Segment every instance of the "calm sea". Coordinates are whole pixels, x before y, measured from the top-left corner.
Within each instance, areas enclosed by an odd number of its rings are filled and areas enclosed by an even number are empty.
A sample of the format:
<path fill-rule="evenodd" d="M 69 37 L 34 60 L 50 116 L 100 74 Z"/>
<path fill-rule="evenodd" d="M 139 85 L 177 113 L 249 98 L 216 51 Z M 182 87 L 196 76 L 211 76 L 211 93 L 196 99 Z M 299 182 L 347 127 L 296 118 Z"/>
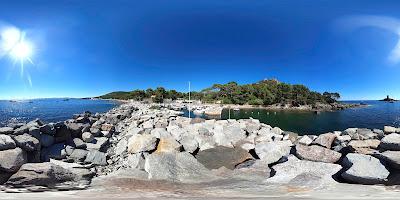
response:
<path fill-rule="evenodd" d="M 231 114 L 230 117 L 235 119 L 248 118 L 252 117 L 258 119 L 262 122 L 273 126 L 277 126 L 285 130 L 296 132 L 302 134 L 319 134 L 337 130 L 343 130 L 350 127 L 367 128 L 371 129 L 376 128 L 383 129 L 383 126 L 387 125 L 396 126 L 400 126 L 400 102 L 391 103 L 378 101 L 352 101 L 348 103 L 365 103 L 370 105 L 367 107 L 348 109 L 340 111 L 330 112 L 324 112 L 317 114 L 310 112 L 280 111 L 272 111 L 257 109 L 249 109 L 237 111 L 231 110 Z M 222 119 L 229 119 L 229 110 L 224 110 L 222 114 Z"/>
<path fill-rule="evenodd" d="M 54 122 L 63 121 L 72 118 L 73 114 L 84 113 L 82 112 L 89 111 L 93 113 L 99 112 L 99 113 L 107 111 L 120 104 L 116 101 L 98 100 L 72 99 L 36 99 L 34 100 L 26 100 L 14 102 L 10 101 L 2 100 L 0 102 L 0 126 L 4 126 L 10 122 L 26 122 L 34 119 L 39 118 L 45 122 Z"/>

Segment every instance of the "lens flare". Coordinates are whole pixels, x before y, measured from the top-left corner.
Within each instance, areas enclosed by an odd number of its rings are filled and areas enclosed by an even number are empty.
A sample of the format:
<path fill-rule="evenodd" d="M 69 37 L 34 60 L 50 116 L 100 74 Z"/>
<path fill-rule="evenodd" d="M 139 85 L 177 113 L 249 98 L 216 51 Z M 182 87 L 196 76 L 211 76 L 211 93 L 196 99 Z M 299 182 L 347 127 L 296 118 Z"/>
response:
<path fill-rule="evenodd" d="M 20 64 L 20 73 L 22 78 L 26 72 L 25 68 L 25 62 L 33 63 L 31 58 L 33 55 L 34 50 L 33 45 L 30 41 L 26 40 L 25 36 L 25 32 L 18 29 L 14 27 L 8 27 L 1 30 L 0 34 L 1 38 L 0 43 L 0 48 L 1 55 L 6 55 L 10 57 L 14 62 Z M 26 77 L 28 77 L 28 81 L 30 86 L 32 86 L 32 82 L 30 78 L 30 74 L 26 73 Z"/>

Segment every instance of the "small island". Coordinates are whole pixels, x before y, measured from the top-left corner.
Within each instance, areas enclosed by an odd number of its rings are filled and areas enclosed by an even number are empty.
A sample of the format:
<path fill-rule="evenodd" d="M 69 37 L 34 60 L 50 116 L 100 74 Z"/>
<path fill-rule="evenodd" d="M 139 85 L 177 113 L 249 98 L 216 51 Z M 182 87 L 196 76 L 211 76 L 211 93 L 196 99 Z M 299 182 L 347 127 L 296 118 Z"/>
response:
<path fill-rule="evenodd" d="M 393 99 L 389 97 L 389 95 L 387 95 L 387 97 L 385 99 L 379 100 L 382 101 L 394 103 L 392 102 L 399 101 L 394 99 Z"/>

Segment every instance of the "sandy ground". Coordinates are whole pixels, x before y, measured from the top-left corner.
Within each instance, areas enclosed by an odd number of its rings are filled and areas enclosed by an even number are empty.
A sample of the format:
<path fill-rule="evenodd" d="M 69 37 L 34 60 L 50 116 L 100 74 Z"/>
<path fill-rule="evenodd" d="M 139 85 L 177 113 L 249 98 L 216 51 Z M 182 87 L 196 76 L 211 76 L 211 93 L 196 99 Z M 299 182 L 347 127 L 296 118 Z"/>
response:
<path fill-rule="evenodd" d="M 251 181 L 243 181 L 225 180 L 208 183 L 198 184 L 187 184 L 158 181 L 149 181 L 137 180 L 126 178 L 120 178 L 116 179 L 109 179 L 98 182 L 88 189 L 80 191 L 48 192 L 26 193 L 0 193 L 0 199 L 55 199 L 59 200 L 66 199 L 164 199 L 282 199 L 286 200 L 297 199 L 400 199 L 400 187 L 354 185 L 346 184 L 335 184 L 328 187 L 320 188 L 313 188 L 278 185 L 273 185 L 265 183 L 255 183 Z"/>

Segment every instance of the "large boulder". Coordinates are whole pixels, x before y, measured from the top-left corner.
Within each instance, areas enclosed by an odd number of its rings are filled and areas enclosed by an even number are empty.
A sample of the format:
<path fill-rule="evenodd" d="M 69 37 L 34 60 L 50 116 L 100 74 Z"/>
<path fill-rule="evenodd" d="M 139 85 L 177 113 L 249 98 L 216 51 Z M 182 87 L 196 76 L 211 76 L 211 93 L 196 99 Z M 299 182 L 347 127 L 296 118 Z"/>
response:
<path fill-rule="evenodd" d="M 88 153 L 88 151 L 87 150 L 79 149 L 74 149 L 70 155 L 69 154 L 69 158 L 75 161 L 76 162 L 80 162 L 84 161 Z"/>
<path fill-rule="evenodd" d="M 384 132 L 386 133 L 390 133 L 388 134 L 392 133 L 396 133 L 397 129 L 394 127 L 388 126 L 384 126 Z"/>
<path fill-rule="evenodd" d="M 399 151 L 400 149 L 400 134 L 394 133 L 390 133 L 392 134 L 387 135 L 383 138 L 382 138 L 381 142 L 380 147 L 381 148 L 385 150 L 392 150 Z"/>
<path fill-rule="evenodd" d="M 15 135 L 20 135 L 26 133 L 30 132 L 29 131 L 29 127 L 25 125 L 24 125 L 20 127 L 15 129 L 13 133 Z"/>
<path fill-rule="evenodd" d="M 1 127 L 0 130 L 0 134 L 12 134 L 14 131 L 14 129 L 10 127 Z"/>
<path fill-rule="evenodd" d="M 356 134 L 356 138 L 355 138 L 356 140 L 358 136 L 358 139 L 363 140 L 374 139 L 378 137 L 378 134 L 369 129 L 363 128 L 358 128 Z"/>
<path fill-rule="evenodd" d="M 3 150 L 12 149 L 16 147 L 16 144 L 14 140 L 8 135 L 0 134 L 0 151 Z"/>
<path fill-rule="evenodd" d="M 297 145 L 296 146 L 296 154 L 299 158 L 307 160 L 319 162 L 334 163 L 338 161 L 341 157 L 341 153 L 332 150 L 316 145 L 307 146 L 299 144 Z"/>
<path fill-rule="evenodd" d="M 155 149 L 157 144 L 157 138 L 149 134 L 145 134 L 141 135 L 140 134 L 136 134 L 131 137 L 128 142 L 128 153 L 138 153 L 146 151 L 151 151 Z"/>
<path fill-rule="evenodd" d="M 16 143 L 16 145 L 24 150 L 29 152 L 37 150 L 40 148 L 40 144 L 39 140 L 32 136 L 28 134 L 24 134 L 22 135 L 18 135 L 14 137 L 14 139 Z"/>
<path fill-rule="evenodd" d="M 124 138 L 122 138 L 117 144 L 114 150 L 114 151 L 116 155 L 120 155 L 126 151 L 127 151 L 128 141 Z"/>
<path fill-rule="evenodd" d="M 400 151 L 384 151 L 386 152 L 379 153 L 374 155 L 374 156 L 379 158 L 380 159 L 384 160 L 389 166 L 395 169 L 400 170 Z"/>
<path fill-rule="evenodd" d="M 105 137 L 95 137 L 93 141 L 89 143 L 86 143 L 87 149 L 90 150 L 94 150 L 103 151 L 107 144 L 108 144 L 109 140 L 109 138 Z"/>
<path fill-rule="evenodd" d="M 332 133 L 325 133 L 320 135 L 315 139 L 313 143 L 325 147 L 329 149 L 332 147 L 332 144 L 337 136 L 336 134 Z"/>
<path fill-rule="evenodd" d="M 308 161 L 304 160 L 300 160 L 294 156 L 289 156 L 287 162 L 281 163 L 276 165 L 271 168 L 276 172 L 274 176 L 266 180 L 267 182 L 271 183 L 290 184 L 294 184 L 297 186 L 306 186 L 311 183 L 313 186 L 316 181 L 318 186 L 322 186 L 334 184 L 337 182 L 332 177 L 342 169 L 341 165 L 329 163 Z"/>
<path fill-rule="evenodd" d="M 16 172 L 21 166 L 27 162 L 27 155 L 25 151 L 24 151 L 20 148 L 14 148 L 16 149 L 12 149 L 0 151 L 0 169 L 0 173 L 2 173 L 1 171 L 8 172 Z"/>
<path fill-rule="evenodd" d="M 86 158 L 84 162 L 87 163 L 91 163 L 97 165 L 107 165 L 107 159 L 106 161 L 107 155 L 108 154 L 95 150 L 90 150 L 87 154 Z"/>
<path fill-rule="evenodd" d="M 74 181 L 84 180 L 88 180 L 94 176 L 95 174 L 95 172 L 87 168 L 87 166 L 84 166 L 77 163 L 69 163 L 57 160 L 51 159 L 50 158 L 50 163 L 61 167 L 73 173 L 74 175 Z"/>
<path fill-rule="evenodd" d="M 217 147 L 198 152 L 196 156 L 197 160 L 207 168 L 210 169 L 217 169 L 221 167 L 225 167 L 229 169 L 233 169 L 239 164 L 244 162 L 245 161 L 253 158 L 247 151 L 239 147 L 234 148 L 230 148 L 222 146 L 217 146 Z"/>
<path fill-rule="evenodd" d="M 346 180 L 353 183 L 368 184 L 377 184 L 382 183 L 386 181 L 389 175 L 389 171 L 381 163 L 378 159 L 368 155 L 351 153 L 347 154 L 342 163 L 343 167 L 347 169 L 347 170 L 343 172 L 341 176 Z"/>
<path fill-rule="evenodd" d="M 259 143 L 255 145 L 255 151 L 258 156 L 261 160 L 262 161 L 267 164 L 271 164 L 276 162 L 278 161 L 283 157 L 285 157 L 289 155 L 291 149 L 292 143 L 289 139 L 284 141 L 275 141 L 271 142 Z"/>
<path fill-rule="evenodd" d="M 18 187 L 30 185 L 45 186 L 50 187 L 62 182 L 69 181 L 74 181 L 74 174 L 68 170 L 65 169 L 57 165 L 55 165 L 49 162 L 44 163 L 28 163 L 23 165 L 18 172 L 11 176 L 9 180 L 6 183 L 7 185 L 18 186 Z"/>
<path fill-rule="evenodd" d="M 176 182 L 195 182 L 212 181 L 214 178 L 209 170 L 197 161 L 190 153 L 184 152 L 177 153 L 169 153 L 151 154 L 146 157 L 145 166 L 145 170 L 149 175 L 148 179 L 159 180 L 166 180 Z"/>
<path fill-rule="evenodd" d="M 94 135 L 92 133 L 88 132 L 84 132 L 82 135 L 82 140 L 85 142 L 92 142 L 94 139 Z"/>
<path fill-rule="evenodd" d="M 69 145 L 75 148 L 81 149 L 85 149 L 87 148 L 87 144 L 82 140 L 79 138 L 73 138 L 73 139 L 68 141 Z"/>
<path fill-rule="evenodd" d="M 381 142 L 379 141 L 381 140 L 373 139 L 368 139 L 366 140 L 353 140 L 348 143 L 348 147 L 349 146 L 355 149 L 360 148 L 368 148 L 377 149 Z"/>
<path fill-rule="evenodd" d="M 182 145 L 185 151 L 191 153 L 195 152 L 198 149 L 199 145 L 198 143 L 193 136 L 183 136 L 180 141 L 180 142 Z"/>

